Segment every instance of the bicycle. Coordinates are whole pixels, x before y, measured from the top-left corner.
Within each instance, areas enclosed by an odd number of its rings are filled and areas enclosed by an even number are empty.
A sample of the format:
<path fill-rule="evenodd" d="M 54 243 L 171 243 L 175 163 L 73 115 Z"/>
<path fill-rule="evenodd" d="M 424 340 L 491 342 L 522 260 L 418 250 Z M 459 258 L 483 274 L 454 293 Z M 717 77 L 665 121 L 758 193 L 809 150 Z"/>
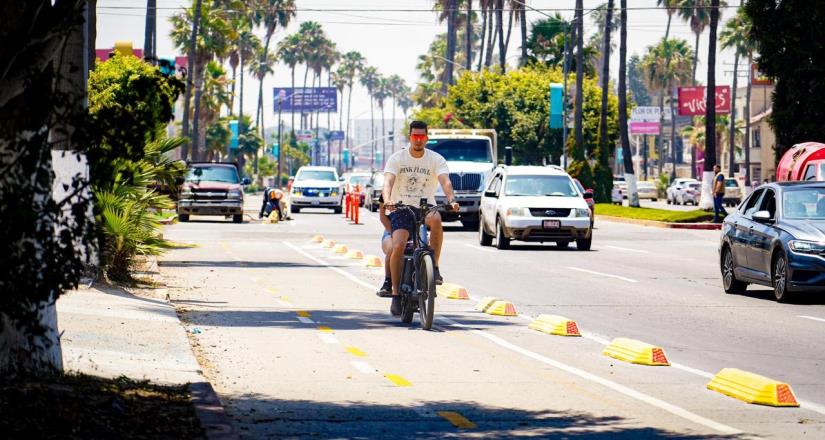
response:
<path fill-rule="evenodd" d="M 420 315 L 421 326 L 425 330 L 430 330 L 433 322 L 436 293 L 436 286 L 434 276 L 434 253 L 429 244 L 427 227 L 425 223 L 425 217 L 443 207 L 438 205 L 430 206 L 426 198 L 422 198 L 419 210 L 399 202 L 395 206 L 395 210 L 404 209 L 409 210 L 415 218 L 415 226 L 406 247 L 403 259 L 400 292 L 402 302 L 401 321 L 406 324 L 411 323 L 416 312 Z"/>

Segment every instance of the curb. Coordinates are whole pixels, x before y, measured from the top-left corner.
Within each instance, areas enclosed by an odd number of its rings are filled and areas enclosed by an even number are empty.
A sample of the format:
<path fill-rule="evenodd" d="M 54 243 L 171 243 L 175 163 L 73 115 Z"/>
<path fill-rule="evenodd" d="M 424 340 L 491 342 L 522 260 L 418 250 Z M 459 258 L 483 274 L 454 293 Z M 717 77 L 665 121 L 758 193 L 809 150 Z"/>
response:
<path fill-rule="evenodd" d="M 675 229 L 704 230 L 721 230 L 722 223 L 676 223 L 647 220 L 601 215 L 595 215 L 596 219 L 604 221 L 633 224 L 653 227 Z"/>
<path fill-rule="evenodd" d="M 190 383 L 189 388 L 192 403 L 204 433 L 205 438 L 211 440 L 234 440 L 239 438 L 237 433 L 225 412 L 224 408 L 213 388 L 209 382 Z"/>

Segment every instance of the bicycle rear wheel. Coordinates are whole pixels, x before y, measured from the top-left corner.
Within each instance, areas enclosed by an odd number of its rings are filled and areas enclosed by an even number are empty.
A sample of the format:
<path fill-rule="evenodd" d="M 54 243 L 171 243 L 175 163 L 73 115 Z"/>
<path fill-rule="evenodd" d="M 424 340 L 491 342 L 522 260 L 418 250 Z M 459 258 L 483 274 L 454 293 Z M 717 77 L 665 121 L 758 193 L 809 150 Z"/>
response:
<path fill-rule="evenodd" d="M 434 264 L 432 254 L 423 254 L 419 262 L 419 267 L 417 273 L 417 289 L 419 293 L 419 310 L 421 325 L 424 330 L 430 330 L 433 324 L 436 289 L 434 274 Z"/>

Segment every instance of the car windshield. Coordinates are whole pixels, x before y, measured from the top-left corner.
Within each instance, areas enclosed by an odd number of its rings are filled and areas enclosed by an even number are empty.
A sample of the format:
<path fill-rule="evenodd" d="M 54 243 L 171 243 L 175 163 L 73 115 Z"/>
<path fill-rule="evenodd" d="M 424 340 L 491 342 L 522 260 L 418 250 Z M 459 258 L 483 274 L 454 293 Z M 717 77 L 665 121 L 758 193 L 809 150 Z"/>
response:
<path fill-rule="evenodd" d="M 312 170 L 305 170 L 300 172 L 296 178 L 296 181 L 305 180 L 315 180 L 330 181 L 335 182 L 336 180 L 334 171 Z"/>
<path fill-rule="evenodd" d="M 726 179 L 725 184 L 726 187 L 738 187 L 738 184 L 736 180 L 734 179 Z"/>
<path fill-rule="evenodd" d="M 352 185 L 360 185 L 363 189 L 370 180 L 370 176 L 351 176 L 349 179 L 349 184 Z"/>
<path fill-rule="evenodd" d="M 701 188 L 701 183 L 691 183 L 687 186 L 692 189 L 697 189 Z"/>
<path fill-rule="evenodd" d="M 825 220 L 825 187 L 820 188 L 809 188 L 787 189 L 783 192 L 783 217 L 791 219 L 820 219 Z"/>
<path fill-rule="evenodd" d="M 507 178 L 505 190 L 505 195 L 510 196 L 560 196 L 571 197 L 578 196 L 578 192 L 572 180 L 566 176 L 546 176 L 542 175 L 536 176 L 518 175 L 520 176 L 511 176 Z"/>
<path fill-rule="evenodd" d="M 236 184 L 239 183 L 239 177 L 236 168 L 233 166 L 197 166 L 190 169 L 186 178 L 187 181 L 206 181 L 232 183 Z"/>
<path fill-rule="evenodd" d="M 448 161 L 487 162 L 492 162 L 491 154 L 490 141 L 481 139 L 430 139 L 427 144 L 428 148 L 438 153 Z"/>

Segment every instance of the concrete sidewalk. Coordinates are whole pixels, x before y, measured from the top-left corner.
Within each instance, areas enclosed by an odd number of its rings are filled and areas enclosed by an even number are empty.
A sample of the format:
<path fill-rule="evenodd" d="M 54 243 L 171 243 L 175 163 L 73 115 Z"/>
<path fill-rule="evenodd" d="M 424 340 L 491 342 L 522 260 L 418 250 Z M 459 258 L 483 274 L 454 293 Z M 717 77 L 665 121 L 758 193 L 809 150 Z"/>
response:
<path fill-rule="evenodd" d="M 84 288 L 68 292 L 60 297 L 57 304 L 60 330 L 64 332 L 61 338 L 65 370 L 106 377 L 128 376 L 133 379 L 144 379 L 163 384 L 178 384 L 204 382 L 199 366 L 194 356 L 185 332 L 173 307 L 165 300 L 133 295 L 120 288 L 105 286 Z"/>

